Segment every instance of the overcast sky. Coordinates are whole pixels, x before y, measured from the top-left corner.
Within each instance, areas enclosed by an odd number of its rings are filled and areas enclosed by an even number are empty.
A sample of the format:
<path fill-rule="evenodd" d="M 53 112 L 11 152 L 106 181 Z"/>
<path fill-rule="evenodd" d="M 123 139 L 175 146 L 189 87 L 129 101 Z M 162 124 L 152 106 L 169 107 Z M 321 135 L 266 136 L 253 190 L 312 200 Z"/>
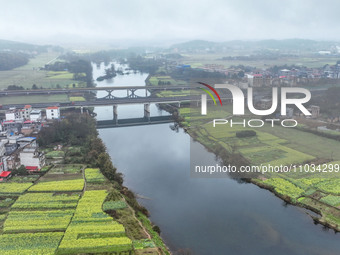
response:
<path fill-rule="evenodd" d="M 0 0 L 0 39 L 5 39 L 32 42 L 51 43 L 91 41 L 120 42 L 124 40 L 131 42 L 143 42 L 152 41 L 169 43 L 195 39 L 201 39 L 215 41 L 225 41 L 239 39 L 253 40 L 268 39 L 301 38 L 323 40 L 340 40 L 340 0 L 334 0 L 195 0 Z"/>

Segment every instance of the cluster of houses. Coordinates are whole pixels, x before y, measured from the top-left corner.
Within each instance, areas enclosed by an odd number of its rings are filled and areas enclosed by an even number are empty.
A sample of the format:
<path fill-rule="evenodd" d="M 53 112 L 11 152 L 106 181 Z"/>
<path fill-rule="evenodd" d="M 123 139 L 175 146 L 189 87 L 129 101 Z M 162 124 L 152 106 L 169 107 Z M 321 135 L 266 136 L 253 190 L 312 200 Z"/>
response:
<path fill-rule="evenodd" d="M 21 166 L 25 166 L 27 171 L 39 171 L 45 164 L 45 157 L 43 153 L 39 151 L 39 147 L 36 140 L 36 135 L 41 129 L 44 124 L 51 120 L 58 119 L 60 118 L 60 111 L 59 107 L 49 107 L 45 109 L 45 116 L 41 109 L 33 109 L 31 105 L 27 105 L 22 109 L 12 108 L 5 112 L 5 119 L 1 121 L 0 130 L 0 181 L 10 176 L 11 170 L 16 169 Z"/>
<path fill-rule="evenodd" d="M 1 123 L 0 128 L 0 132 L 5 132 L 10 134 L 21 133 L 27 136 L 27 135 L 36 134 L 41 128 L 43 122 L 47 120 L 60 119 L 60 111 L 59 107 L 47 107 L 45 111 L 46 115 L 43 117 L 41 109 L 33 109 L 31 105 L 26 105 L 23 109 L 11 108 L 5 113 L 5 119 Z"/>
<path fill-rule="evenodd" d="M 282 69 L 275 71 L 268 69 L 264 70 L 256 68 L 247 67 L 248 70 L 245 70 L 239 67 L 234 67 L 226 68 L 222 65 L 214 64 L 207 64 L 202 67 L 197 68 L 210 72 L 219 72 L 224 74 L 231 78 L 236 77 L 241 78 L 239 74 L 242 74 L 242 82 L 244 86 L 256 87 L 273 86 L 297 86 L 297 84 L 305 84 L 311 82 L 311 81 L 316 82 L 323 78 L 332 79 L 340 79 L 340 64 L 328 65 L 328 64 L 321 68 L 309 68 L 305 67 L 297 68 L 286 69 Z"/>

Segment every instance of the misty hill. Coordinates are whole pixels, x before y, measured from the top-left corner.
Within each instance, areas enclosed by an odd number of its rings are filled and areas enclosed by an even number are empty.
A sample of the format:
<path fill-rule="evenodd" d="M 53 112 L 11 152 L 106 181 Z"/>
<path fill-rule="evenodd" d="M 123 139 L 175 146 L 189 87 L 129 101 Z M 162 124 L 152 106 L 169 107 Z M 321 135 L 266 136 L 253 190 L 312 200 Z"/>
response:
<path fill-rule="evenodd" d="M 0 71 L 6 70 L 10 70 L 17 67 L 22 66 L 28 63 L 29 59 L 41 53 L 46 52 L 50 49 L 57 51 L 61 51 L 63 49 L 57 46 L 44 45 L 44 46 L 25 43 L 5 40 L 0 40 Z"/>
<path fill-rule="evenodd" d="M 40 53 L 42 52 L 46 52 L 47 50 L 50 46 L 43 46 L 25 43 L 13 41 L 3 40 L 0 39 L 0 51 L 4 51 L 21 52 L 36 52 Z"/>
<path fill-rule="evenodd" d="M 216 42 L 200 40 L 189 41 L 183 43 L 175 44 L 170 48 L 177 48 L 178 50 L 191 51 L 209 50 L 214 51 L 222 51 L 236 49 L 242 49 L 265 50 L 276 50 L 289 51 L 293 50 L 298 51 L 311 51 L 330 50 L 330 48 L 340 44 L 336 42 L 321 41 L 317 41 L 304 39 L 286 39 L 284 40 L 271 40 L 249 41 L 236 40 L 232 41 L 222 42 Z"/>

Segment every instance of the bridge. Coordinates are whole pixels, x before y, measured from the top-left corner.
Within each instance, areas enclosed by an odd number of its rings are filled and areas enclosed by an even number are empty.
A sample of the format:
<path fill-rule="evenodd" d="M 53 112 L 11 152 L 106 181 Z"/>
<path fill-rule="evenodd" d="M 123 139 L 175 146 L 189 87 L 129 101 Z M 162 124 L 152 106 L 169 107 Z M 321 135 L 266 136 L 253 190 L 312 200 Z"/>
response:
<path fill-rule="evenodd" d="M 102 99 L 109 99 L 120 98 L 111 94 L 115 91 L 126 91 L 126 97 L 122 98 L 136 98 L 141 97 L 134 93 L 138 90 L 144 90 L 146 98 L 148 92 L 156 91 L 177 90 L 186 90 L 195 89 L 194 87 L 186 86 L 113 86 L 111 87 L 95 87 L 83 88 L 61 89 L 47 89 L 25 90 L 4 90 L 0 91 L 0 96 L 13 96 L 36 95 L 44 95 L 61 94 L 84 93 L 89 93 L 99 91 L 106 91 L 108 94 Z"/>
<path fill-rule="evenodd" d="M 152 117 L 146 118 L 148 117 L 140 118 L 120 119 L 121 120 L 116 119 L 110 120 L 97 120 L 97 129 L 111 128 L 124 127 L 138 126 L 145 125 L 159 124 L 170 123 L 174 122 L 174 121 L 171 115 L 167 115 L 165 116 L 160 116 Z"/>

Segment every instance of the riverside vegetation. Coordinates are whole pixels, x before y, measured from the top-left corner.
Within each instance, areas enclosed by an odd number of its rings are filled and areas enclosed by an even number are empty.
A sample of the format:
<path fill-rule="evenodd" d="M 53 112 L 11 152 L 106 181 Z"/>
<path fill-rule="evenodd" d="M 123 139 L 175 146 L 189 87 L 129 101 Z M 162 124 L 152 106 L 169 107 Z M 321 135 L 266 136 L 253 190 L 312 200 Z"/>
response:
<path fill-rule="evenodd" d="M 29 175 L 25 174 L 14 177 L 5 183 L 0 183 L 0 205 L 1 241 L 0 246 L 1 254 L 7 255 L 22 254 L 112 254 L 170 254 L 159 235 L 159 228 L 151 223 L 147 217 L 148 211 L 138 204 L 133 193 L 123 186 L 123 178 L 113 165 L 104 145 L 97 135 L 94 119 L 88 115 L 70 114 L 64 119 L 44 128 L 39 135 L 38 140 L 45 151 L 50 152 L 56 144 L 63 144 L 62 153 L 50 153 L 49 162 L 54 161 L 54 156 L 60 163 L 47 165 L 39 172 Z"/>
<path fill-rule="evenodd" d="M 273 173 L 250 175 L 245 180 L 271 191 L 287 202 L 296 205 L 307 208 L 319 214 L 319 217 L 313 217 L 313 220 L 340 232 L 340 173 L 335 170 L 340 161 L 339 141 L 340 133 L 331 137 L 327 137 L 321 132 L 315 131 L 311 132 L 308 128 L 301 125 L 297 128 L 284 128 L 280 126 L 271 127 L 268 123 L 261 128 L 245 128 L 240 125 L 217 125 L 213 128 L 212 119 L 217 118 L 228 118 L 232 117 L 234 121 L 241 121 L 240 119 L 232 115 L 232 105 L 223 105 L 223 107 L 209 107 L 209 115 L 201 116 L 199 108 L 180 108 L 176 119 L 194 139 L 202 144 L 210 151 L 216 154 L 225 165 L 275 165 L 313 165 L 325 164 L 327 174 L 319 171 L 280 173 Z M 237 134 L 245 130 L 252 132 L 252 136 L 243 137 Z M 245 120 L 251 119 L 251 115 L 246 115 Z M 230 176 L 238 178 L 237 174 Z"/>

